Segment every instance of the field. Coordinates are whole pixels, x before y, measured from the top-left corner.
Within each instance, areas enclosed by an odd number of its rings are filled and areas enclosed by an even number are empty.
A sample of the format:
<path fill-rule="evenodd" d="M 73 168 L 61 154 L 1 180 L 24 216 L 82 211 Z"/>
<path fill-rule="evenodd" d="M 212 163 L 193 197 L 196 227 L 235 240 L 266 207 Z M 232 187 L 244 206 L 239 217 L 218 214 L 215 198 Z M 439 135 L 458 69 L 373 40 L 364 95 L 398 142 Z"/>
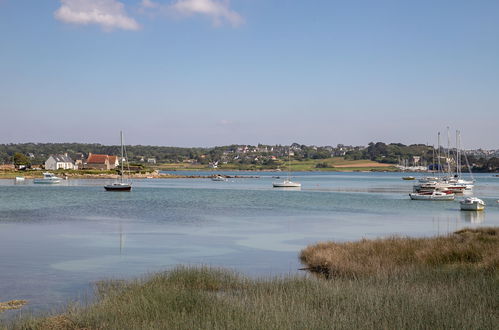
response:
<path fill-rule="evenodd" d="M 17 329 L 332 329 L 496 329 L 499 322 L 499 272 L 498 268 L 499 228 L 485 228 L 480 230 L 465 230 L 449 236 L 419 240 L 406 238 L 354 242 L 341 244 L 327 243 L 312 246 L 303 251 L 301 258 L 310 269 L 319 266 L 330 271 L 315 272 L 316 276 L 310 275 L 252 279 L 224 270 L 201 268 L 179 268 L 135 281 L 103 281 L 96 286 L 97 301 L 87 306 L 71 305 L 62 314 L 30 318 L 24 316 L 7 327 Z M 345 261 L 347 265 L 343 271 L 331 272 L 334 268 Z M 314 257 L 323 255 L 333 259 L 317 259 L 319 264 L 311 263 Z M 327 260 L 327 266 L 321 263 Z"/>
<path fill-rule="evenodd" d="M 290 170 L 293 171 L 391 171 L 398 170 L 391 164 L 387 164 L 366 160 L 346 160 L 342 157 L 332 157 L 334 158 L 322 159 L 291 160 L 290 165 Z M 215 171 L 220 170 L 273 170 L 280 169 L 283 171 L 288 171 L 288 166 L 287 162 L 281 161 L 276 161 L 276 164 L 270 165 L 244 164 L 221 164 L 217 169 L 213 169 L 205 165 L 184 163 L 174 163 L 158 164 L 155 168 L 163 170 L 211 170 Z"/>

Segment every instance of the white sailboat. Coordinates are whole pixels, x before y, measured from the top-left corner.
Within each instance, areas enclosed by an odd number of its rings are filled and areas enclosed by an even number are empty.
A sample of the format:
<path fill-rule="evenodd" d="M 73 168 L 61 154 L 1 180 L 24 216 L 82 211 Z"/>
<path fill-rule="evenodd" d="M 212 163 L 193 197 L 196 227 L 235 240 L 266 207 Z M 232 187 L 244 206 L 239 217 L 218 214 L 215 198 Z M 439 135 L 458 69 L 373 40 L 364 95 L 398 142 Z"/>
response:
<path fill-rule="evenodd" d="M 121 131 L 120 130 L 121 146 L 121 157 L 120 161 L 121 165 L 120 176 L 118 181 L 114 183 L 109 185 L 105 185 L 104 187 L 106 191 L 130 191 L 132 187 L 131 181 L 127 180 L 124 179 L 124 162 L 126 161 L 126 157 L 124 157 L 123 133 L 122 131 Z"/>
<path fill-rule="evenodd" d="M 288 149 L 288 174 L 286 178 L 282 181 L 277 181 L 273 182 L 273 187 L 276 188 L 299 188 L 301 187 L 301 183 L 297 182 L 294 182 L 290 180 L 290 153 Z"/>

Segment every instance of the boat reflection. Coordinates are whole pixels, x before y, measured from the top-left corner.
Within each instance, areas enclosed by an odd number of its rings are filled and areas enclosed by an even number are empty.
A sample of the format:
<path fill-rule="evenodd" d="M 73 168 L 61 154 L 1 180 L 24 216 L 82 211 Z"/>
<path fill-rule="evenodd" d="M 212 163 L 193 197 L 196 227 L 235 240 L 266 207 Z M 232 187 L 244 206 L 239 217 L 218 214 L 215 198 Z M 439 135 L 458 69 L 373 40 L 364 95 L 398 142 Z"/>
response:
<path fill-rule="evenodd" d="M 475 224 L 483 223 L 485 219 L 485 212 L 483 211 L 461 211 L 460 214 L 461 219 L 467 222 Z"/>
<path fill-rule="evenodd" d="M 275 191 L 301 191 L 301 187 L 278 187 L 274 186 L 273 189 Z"/>

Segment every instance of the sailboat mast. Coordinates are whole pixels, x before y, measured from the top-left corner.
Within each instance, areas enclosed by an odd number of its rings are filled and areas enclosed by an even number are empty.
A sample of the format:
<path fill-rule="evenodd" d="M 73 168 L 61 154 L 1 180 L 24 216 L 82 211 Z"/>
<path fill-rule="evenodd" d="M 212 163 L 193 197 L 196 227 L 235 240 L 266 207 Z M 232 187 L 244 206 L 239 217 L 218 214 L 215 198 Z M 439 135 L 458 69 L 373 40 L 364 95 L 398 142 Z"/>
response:
<path fill-rule="evenodd" d="M 450 178 L 451 174 L 450 154 L 450 137 L 449 128 L 447 125 L 447 155 L 446 159 L 447 165 L 447 173 L 448 171 L 447 177 Z"/>
<path fill-rule="evenodd" d="M 456 130 L 456 174 L 460 179 L 460 172 L 461 168 L 460 163 L 460 157 L 459 134 L 459 130 Z"/>
<path fill-rule="evenodd" d="M 120 131 L 121 149 L 121 157 L 120 161 L 121 165 L 120 180 L 121 184 L 123 181 L 123 155 L 124 151 L 123 146 L 123 133 L 124 132 Z"/>
<path fill-rule="evenodd" d="M 442 170 L 441 169 L 441 157 L 440 153 L 441 149 L 440 144 L 440 132 L 438 132 L 438 142 L 437 159 L 438 169 L 439 177 Z"/>
<path fill-rule="evenodd" d="M 288 149 L 288 182 L 290 179 L 290 146 Z"/>

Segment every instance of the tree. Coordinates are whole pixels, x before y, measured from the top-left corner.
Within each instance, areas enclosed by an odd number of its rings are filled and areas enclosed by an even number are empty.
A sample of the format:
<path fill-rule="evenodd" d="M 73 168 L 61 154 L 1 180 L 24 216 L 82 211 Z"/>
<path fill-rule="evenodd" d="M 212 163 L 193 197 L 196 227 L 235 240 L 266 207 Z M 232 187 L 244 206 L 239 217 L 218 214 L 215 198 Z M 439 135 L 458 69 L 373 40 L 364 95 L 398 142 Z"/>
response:
<path fill-rule="evenodd" d="M 30 161 L 28 157 L 21 153 L 15 153 L 13 157 L 13 161 L 15 166 L 18 166 L 23 165 L 28 166 L 30 165 Z"/>

